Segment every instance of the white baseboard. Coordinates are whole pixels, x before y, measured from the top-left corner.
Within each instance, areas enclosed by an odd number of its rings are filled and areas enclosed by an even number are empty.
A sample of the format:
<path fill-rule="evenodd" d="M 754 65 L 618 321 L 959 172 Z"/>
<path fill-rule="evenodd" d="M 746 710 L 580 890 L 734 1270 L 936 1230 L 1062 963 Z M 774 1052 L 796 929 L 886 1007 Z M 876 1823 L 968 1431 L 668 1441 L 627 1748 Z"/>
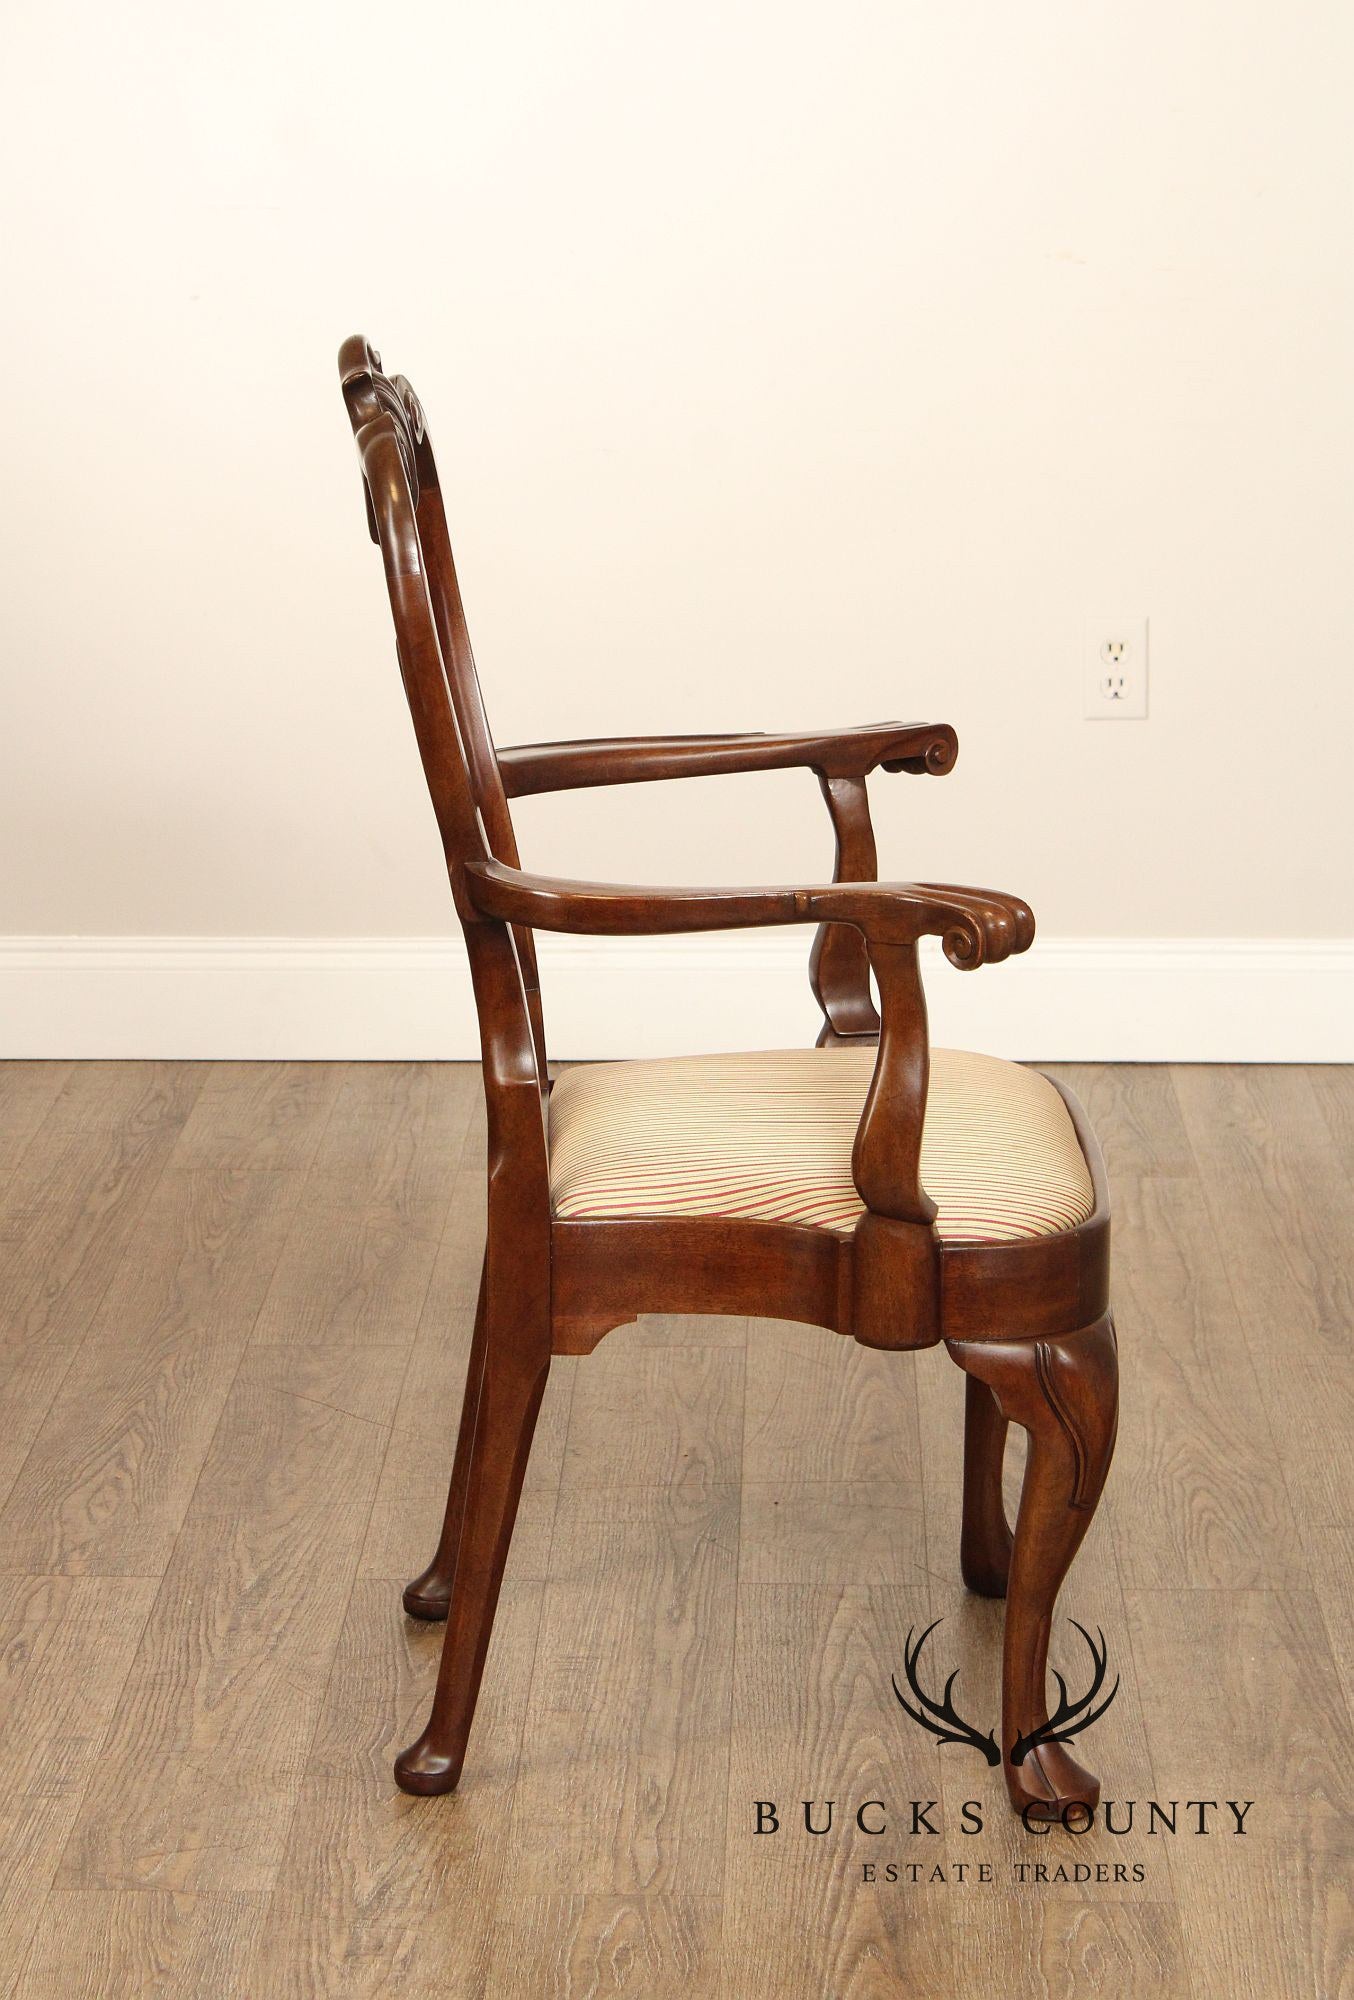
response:
<path fill-rule="evenodd" d="M 0 1056 L 33 1058 L 452 1059 L 478 1056 L 478 1038 L 460 938 L 12 938 L 0 939 Z M 964 976 L 930 955 L 927 985 L 933 1040 L 1036 1061 L 1354 1062 L 1354 939 L 1049 939 L 1038 939 L 1028 957 Z M 809 931 L 630 940 L 541 938 L 540 951 L 550 1053 L 563 1059 L 801 1045 L 814 1038 L 819 1020 L 805 977 Z"/>

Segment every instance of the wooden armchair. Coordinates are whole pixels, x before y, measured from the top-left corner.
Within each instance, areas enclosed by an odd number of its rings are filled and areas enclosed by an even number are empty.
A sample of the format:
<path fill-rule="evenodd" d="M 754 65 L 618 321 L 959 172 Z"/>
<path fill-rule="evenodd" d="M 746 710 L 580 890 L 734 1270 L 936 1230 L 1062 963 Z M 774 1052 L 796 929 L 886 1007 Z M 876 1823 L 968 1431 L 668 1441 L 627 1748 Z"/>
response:
<path fill-rule="evenodd" d="M 955 763 L 957 740 L 948 726 L 890 724 L 829 734 L 707 736 L 549 744 L 494 751 L 464 618 L 432 449 L 419 402 L 360 336 L 342 346 L 339 370 L 364 477 L 370 531 L 382 550 L 401 671 L 467 947 L 481 1030 L 488 1125 L 488 1226 L 476 1325 L 442 1535 L 432 1562 L 403 1595 L 413 1616 L 448 1620 L 440 1674 L 428 1727 L 395 1765 L 406 1792 L 448 1792 L 459 1779 L 533 1430 L 553 1353 L 587 1354 L 610 1329 L 645 1313 L 735 1313 L 811 1322 L 880 1349 L 944 1345 L 967 1376 L 961 1567 L 970 1589 L 1006 1599 L 1001 1750 L 1012 1802 L 1037 1817 L 1098 1800 L 1099 1784 L 1058 1742 L 1023 1744 L 1046 1720 L 1046 1660 L 1054 1598 L 1097 1505 L 1113 1449 L 1117 1401 L 1116 1347 L 1108 1303 L 1109 1207 L 1097 1147 L 1075 1100 L 1040 1074 L 990 1058 L 929 1050 L 917 941 L 937 935 L 952 965 L 967 971 L 1029 948 L 1034 919 L 1018 897 L 946 885 L 878 882 L 865 779 L 872 770 L 944 775 Z M 582 1066 L 549 1083 L 533 931 L 638 935 L 791 924 L 816 925 L 809 975 L 825 1021 L 815 1050 Z M 800 766 L 816 773 L 837 836 L 834 881 L 819 886 L 657 889 L 556 879 L 521 869 L 507 800 L 547 790 Z M 1008 1421 L 1030 1434 L 1015 1536 L 1003 1515 L 1001 1472 Z"/>

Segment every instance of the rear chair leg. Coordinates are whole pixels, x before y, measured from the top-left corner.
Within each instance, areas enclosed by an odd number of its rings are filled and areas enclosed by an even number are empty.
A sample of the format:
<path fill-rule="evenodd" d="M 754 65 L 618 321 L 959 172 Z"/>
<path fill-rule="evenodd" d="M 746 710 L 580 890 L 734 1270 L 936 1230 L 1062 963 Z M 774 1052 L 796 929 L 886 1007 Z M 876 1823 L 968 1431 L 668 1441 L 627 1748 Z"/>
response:
<path fill-rule="evenodd" d="M 1012 1804 L 1032 1818 L 1057 1818 L 1073 1802 L 1094 1808 L 1100 1796 L 1100 1783 L 1057 1742 L 1031 1748 L 1017 1763 L 1012 1760 L 1022 1738 L 1047 1721 L 1047 1656 L 1055 1598 L 1098 1504 L 1113 1451 L 1117 1420 L 1117 1357 L 1112 1320 L 1108 1314 L 1081 1332 L 1055 1339 L 1014 1342 L 948 1342 L 950 1355 L 971 1378 L 969 1388 L 986 1384 L 1002 1417 L 1027 1429 L 1029 1449 L 1009 1568 L 1003 1659 L 1003 1764 Z M 985 1413 L 974 1418 L 970 1401 L 970 1444 L 976 1429 L 981 1440 L 972 1460 L 979 1495 L 974 1516 L 991 1529 L 995 1424 Z"/>
<path fill-rule="evenodd" d="M 443 1537 L 432 1566 L 410 1589 L 420 1601 L 436 1606 L 446 1592 L 446 1633 L 432 1710 L 422 1736 L 395 1760 L 396 1782 L 408 1793 L 429 1794 L 453 1791 L 460 1777 L 534 1429 L 548 1373 L 550 1356 L 548 1323 L 543 1334 L 495 1306 L 489 1286 L 483 1287 L 475 1341 L 480 1366 L 472 1362 Z"/>
<path fill-rule="evenodd" d="M 1003 1508 L 1002 1479 L 1008 1423 L 987 1383 L 970 1374 L 965 1381 L 966 1398 L 961 1555 L 961 1569 L 965 1585 L 978 1595 L 999 1599 L 1006 1594 L 1012 1548 L 1012 1534 Z"/>
<path fill-rule="evenodd" d="M 485 1339 L 485 1279 L 482 1272 L 457 1442 L 440 1538 L 433 1559 L 424 1571 L 404 1588 L 403 1607 L 413 1617 L 432 1622 L 446 1620 L 455 1572 L 464 1515 L 467 1482 L 484 1365 Z"/>

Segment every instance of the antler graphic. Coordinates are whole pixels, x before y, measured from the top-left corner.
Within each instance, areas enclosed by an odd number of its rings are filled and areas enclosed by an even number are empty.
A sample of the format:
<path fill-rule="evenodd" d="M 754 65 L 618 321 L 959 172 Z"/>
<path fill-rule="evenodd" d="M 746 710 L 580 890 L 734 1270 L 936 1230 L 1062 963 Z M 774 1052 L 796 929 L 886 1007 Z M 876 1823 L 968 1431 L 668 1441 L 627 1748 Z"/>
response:
<path fill-rule="evenodd" d="M 927 1696 L 918 1683 L 916 1674 L 919 1657 L 929 1635 L 942 1620 L 938 1619 L 926 1628 L 914 1644 L 911 1627 L 905 1649 L 905 1673 L 909 1686 L 921 1705 L 920 1710 L 912 1707 L 899 1688 L 895 1677 L 891 1677 L 895 1697 L 908 1715 L 936 1738 L 940 1744 L 966 1744 L 981 1751 L 990 1765 L 997 1766 L 1001 1762 L 1000 1752 L 992 1731 L 983 1736 L 957 1714 L 952 1703 L 952 1691 L 957 1679 L 958 1668 L 949 1675 L 941 1701 L 937 1702 Z"/>
<path fill-rule="evenodd" d="M 1031 1750 L 1042 1744 L 1074 1741 L 1076 1734 L 1088 1727 L 1103 1715 L 1117 1694 L 1120 1683 L 1119 1676 L 1099 1707 L 1092 1707 L 1104 1681 L 1107 1668 L 1107 1647 L 1102 1629 L 1098 1628 L 1099 1648 L 1084 1627 L 1077 1620 L 1070 1620 L 1086 1641 L 1094 1663 L 1092 1683 L 1086 1693 L 1075 1701 L 1069 1701 L 1067 1687 L 1061 1674 L 1052 1670 L 1060 1692 L 1059 1707 L 1045 1722 L 1029 1732 L 1018 1736 L 1011 1752 L 1011 1765 L 1019 1766 Z"/>

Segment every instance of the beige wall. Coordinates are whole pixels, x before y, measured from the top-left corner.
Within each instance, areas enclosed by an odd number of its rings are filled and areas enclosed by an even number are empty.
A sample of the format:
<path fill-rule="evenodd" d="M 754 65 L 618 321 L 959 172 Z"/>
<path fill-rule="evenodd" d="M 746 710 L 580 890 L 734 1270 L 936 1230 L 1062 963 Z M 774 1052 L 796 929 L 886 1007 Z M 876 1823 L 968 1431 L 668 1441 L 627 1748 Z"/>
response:
<path fill-rule="evenodd" d="M 1350 9 L 1343 4 L 1244 4 L 616 5 L 280 8 L 27 6 L 10 56 L 5 112 L 6 560 L 2 932 L 373 936 L 441 931 L 450 919 L 333 372 L 338 338 L 361 327 L 415 380 L 432 413 L 480 664 L 499 738 L 942 716 L 959 726 L 963 756 L 948 782 L 877 781 L 885 870 L 1016 887 L 1060 936 L 1336 936 L 1354 932 L 1349 872 L 1351 437 Z M 521 815 L 528 861 L 656 879 L 812 879 L 828 866 L 829 839 L 811 778 L 779 777 L 531 804 Z M 1152 619 L 1152 719 L 1110 728 L 1080 720 L 1080 621 L 1106 608 Z"/>

